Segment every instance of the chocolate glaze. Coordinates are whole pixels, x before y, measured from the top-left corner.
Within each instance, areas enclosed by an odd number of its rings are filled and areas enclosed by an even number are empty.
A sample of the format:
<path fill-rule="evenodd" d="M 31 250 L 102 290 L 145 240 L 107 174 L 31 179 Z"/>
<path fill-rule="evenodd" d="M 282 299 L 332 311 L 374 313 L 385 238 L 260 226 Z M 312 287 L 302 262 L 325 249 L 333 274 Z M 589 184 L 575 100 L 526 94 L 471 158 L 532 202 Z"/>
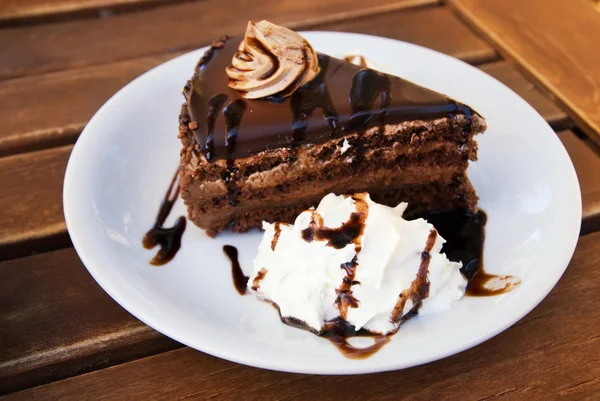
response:
<path fill-rule="evenodd" d="M 154 225 L 144 236 L 142 240 L 142 245 L 147 249 L 151 249 L 159 244 L 160 248 L 156 255 L 149 261 L 153 265 L 163 265 L 169 262 L 175 256 L 181 245 L 181 239 L 186 226 L 186 217 L 180 216 L 173 227 L 165 228 L 163 226 L 173 207 L 179 195 L 179 183 L 176 184 L 179 175 L 177 171 L 172 180 L 161 204 Z"/>
<path fill-rule="evenodd" d="M 352 114 L 350 121 L 345 128 L 348 131 L 366 128 L 373 116 L 373 112 L 377 99 L 380 98 L 380 108 L 379 121 L 384 124 L 386 115 L 391 101 L 391 82 L 389 76 L 370 69 L 365 68 L 354 75 L 352 81 L 352 85 L 350 89 L 350 99 Z"/>
<path fill-rule="evenodd" d="M 470 115 L 472 110 L 448 97 L 400 78 L 366 69 L 319 53 L 320 74 L 289 97 L 273 96 L 263 99 L 247 99 L 244 118 L 237 131 L 236 145 L 233 150 L 229 148 L 227 123 L 221 113 L 214 123 L 214 150 L 209 152 L 210 160 L 233 159 L 250 155 L 263 150 L 307 143 L 321 143 L 351 131 L 380 125 L 384 122 L 391 124 L 413 120 L 429 120 L 461 114 Z M 208 150 L 208 128 L 206 120 L 210 107 L 208 100 L 217 95 L 226 95 L 230 101 L 241 100 L 243 93 L 228 87 L 229 79 L 225 71 L 237 50 L 240 38 L 228 39 L 222 38 L 199 63 L 193 78 L 184 89 L 188 110 L 192 120 L 198 122 L 197 128 L 193 130 L 195 140 L 203 151 Z"/>
<path fill-rule="evenodd" d="M 328 87 L 324 80 L 324 74 L 320 73 L 314 79 L 292 94 L 290 106 L 293 114 L 292 131 L 292 140 L 294 144 L 302 143 L 306 138 L 306 134 L 308 127 L 308 119 L 312 116 L 314 111 L 318 108 L 322 110 L 323 116 L 331 132 L 335 134 L 338 130 L 338 122 L 339 118 L 330 97 Z M 322 55 L 318 55 L 319 66 L 321 71 L 326 71 L 329 63 L 329 58 Z"/>
<path fill-rule="evenodd" d="M 216 119 L 224 104 L 227 99 L 227 96 L 223 94 L 219 94 L 211 97 L 208 101 L 208 107 L 209 105 L 206 121 L 207 132 L 207 136 L 205 154 L 206 158 L 210 159 L 214 149 L 214 128 Z"/>
<path fill-rule="evenodd" d="M 226 136 L 225 145 L 227 149 L 227 161 L 230 166 L 233 162 L 234 158 L 233 157 L 235 151 L 239 127 L 247 107 L 246 101 L 242 99 L 237 99 L 230 102 L 223 110 L 223 114 L 225 119 L 226 129 Z"/>
<path fill-rule="evenodd" d="M 238 257 L 238 250 L 234 246 L 228 245 L 223 246 L 223 250 L 226 255 L 230 260 L 232 268 L 231 269 L 234 286 L 240 295 L 245 295 L 249 277 L 244 275 L 239 262 Z"/>

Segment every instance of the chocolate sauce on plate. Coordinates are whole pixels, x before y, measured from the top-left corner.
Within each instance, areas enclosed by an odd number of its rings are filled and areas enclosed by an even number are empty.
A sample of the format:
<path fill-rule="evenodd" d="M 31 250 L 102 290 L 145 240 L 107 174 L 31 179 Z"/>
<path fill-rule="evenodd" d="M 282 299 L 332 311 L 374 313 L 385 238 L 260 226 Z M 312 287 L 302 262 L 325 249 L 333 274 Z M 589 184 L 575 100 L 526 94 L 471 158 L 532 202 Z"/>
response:
<path fill-rule="evenodd" d="M 520 280 L 512 276 L 499 276 L 486 273 L 483 264 L 483 252 L 485 237 L 485 227 L 487 220 L 487 216 L 483 209 L 474 214 L 458 211 L 425 213 L 422 217 L 437 228 L 439 233 L 447 242 L 443 245 L 442 252 L 446 254 L 449 260 L 462 262 L 463 266 L 461 271 L 468 280 L 466 295 L 471 296 L 487 296 L 498 295 L 509 291 L 519 284 Z M 492 289 L 488 288 L 485 284 L 489 284 L 492 280 L 499 284 Z"/>
<path fill-rule="evenodd" d="M 231 264 L 231 270 L 234 286 L 240 295 L 245 295 L 249 277 L 244 274 L 241 268 L 238 258 L 238 249 L 230 245 L 226 245 L 222 247 L 224 252 L 230 260 Z"/>
<path fill-rule="evenodd" d="M 367 330 L 363 329 L 356 331 L 355 327 L 341 318 L 335 318 L 325 323 L 324 327 L 318 335 L 326 338 L 345 356 L 350 359 L 365 359 L 374 354 L 378 351 L 390 341 L 390 335 L 377 335 L 372 333 Z M 348 339 L 352 337 L 368 337 L 373 339 L 374 343 L 366 347 L 357 347 L 350 344 Z"/>
<path fill-rule="evenodd" d="M 180 216 L 173 227 L 165 228 L 163 226 L 170 213 L 175 202 L 179 194 L 179 183 L 177 182 L 179 175 L 177 171 L 172 180 L 161 204 L 154 225 L 144 236 L 142 242 L 145 249 L 152 249 L 159 244 L 160 248 L 156 255 L 150 260 L 150 264 L 158 266 L 166 264 L 175 256 L 181 245 L 181 238 L 186 226 L 186 220 L 185 216 Z"/>
<path fill-rule="evenodd" d="M 390 341 L 390 335 L 380 335 L 372 333 L 364 329 L 356 330 L 355 327 L 342 318 L 338 317 L 325 322 L 323 329 L 320 331 L 316 331 L 309 326 L 304 321 L 291 317 L 280 318 L 284 324 L 311 332 L 330 341 L 342 354 L 350 359 L 364 359 L 374 354 Z M 368 337 L 373 339 L 373 344 L 366 347 L 356 347 L 349 342 L 350 337 Z M 273 305 L 281 317 L 280 309 L 275 303 Z"/>

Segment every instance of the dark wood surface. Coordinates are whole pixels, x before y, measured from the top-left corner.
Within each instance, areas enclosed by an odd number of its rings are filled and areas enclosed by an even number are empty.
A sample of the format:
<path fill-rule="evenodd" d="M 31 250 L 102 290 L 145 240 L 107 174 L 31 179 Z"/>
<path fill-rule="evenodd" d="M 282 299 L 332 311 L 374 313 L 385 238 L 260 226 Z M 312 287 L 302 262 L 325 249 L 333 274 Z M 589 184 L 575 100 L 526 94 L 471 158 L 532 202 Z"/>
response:
<path fill-rule="evenodd" d="M 451 6 L 435 0 L 371 0 L 294 1 L 136 0 L 0 0 L 0 250 L 0 270 L 3 274 L 0 295 L 0 393 L 16 399 L 230 398 L 263 399 L 350 398 L 354 397 L 427 399 L 550 398 L 592 399 L 600 390 L 600 358 L 598 297 L 600 244 L 600 152 L 592 141 L 598 133 L 591 108 L 578 113 L 562 97 L 580 95 L 593 99 L 594 89 L 565 89 L 565 81 L 552 86 L 541 78 L 555 66 L 541 67 L 525 59 L 542 55 L 561 67 L 572 52 L 545 54 L 542 47 L 529 49 L 540 41 L 527 41 L 530 54 L 517 57 L 489 32 L 497 29 L 506 9 L 498 0 L 454 0 Z M 91 278 L 70 245 L 62 210 L 62 180 L 72 145 L 93 113 L 117 90 L 143 72 L 179 54 L 207 44 L 222 33 L 241 32 L 248 20 L 264 18 L 298 29 L 359 32 L 394 38 L 429 47 L 471 63 L 509 86 L 534 107 L 557 132 L 574 163 L 581 184 L 583 205 L 582 237 L 568 271 L 553 292 L 534 311 L 510 329 L 482 345 L 452 357 L 417 368 L 374 375 L 337 377 L 284 374 L 241 366 L 186 348 L 144 325 L 116 304 Z M 569 71 L 568 83 L 599 73 L 599 69 L 582 60 L 583 73 Z M 577 35 L 593 34 L 595 28 L 588 29 L 586 16 Z M 498 10 L 500 17 L 490 16 L 481 3 Z M 512 41 L 524 41 L 515 30 L 508 29 Z M 522 0 L 525 7 L 533 8 L 536 0 Z M 540 11 L 539 15 L 552 16 L 556 9 Z M 545 7 L 564 7 L 551 0 Z M 557 26 L 573 26 L 562 20 Z M 550 22 L 538 22 L 545 30 Z"/>
<path fill-rule="evenodd" d="M 0 260 L 27 254 L 31 251 L 43 251 L 48 246 L 52 247 L 69 243 L 63 214 L 62 203 L 62 182 L 66 166 L 72 147 L 64 146 L 0 158 L 0 211 Z M 50 244 L 44 244 L 50 239 Z"/>
<path fill-rule="evenodd" d="M 535 81 L 540 83 L 547 91 L 563 105 L 571 117 L 596 143 L 600 143 L 600 54 L 598 43 L 600 39 L 600 13 L 594 12 L 593 4 L 586 0 L 545 0 L 533 0 L 448 0 L 466 20 L 475 27 L 508 56 L 516 61 Z"/>
<path fill-rule="evenodd" d="M 179 347 L 180 345 L 148 327 L 132 316 L 104 293 L 85 269 L 73 248 L 69 248 L 0 263 L 0 270 L 5 278 L 10 278 L 10 285 L 6 285 L 0 293 L 0 316 L 3 322 L 0 328 L 0 391 L 7 392 L 66 377 L 89 370 L 89 366 L 96 368 L 104 367 Z"/>
<path fill-rule="evenodd" d="M 494 49 L 466 26 L 446 7 L 424 7 L 422 8 L 413 8 L 375 15 L 369 18 L 354 19 L 312 26 L 311 29 L 318 30 L 327 30 L 351 32 L 357 32 L 398 39 L 437 50 L 453 56 L 471 64 L 479 64 L 499 59 Z"/>

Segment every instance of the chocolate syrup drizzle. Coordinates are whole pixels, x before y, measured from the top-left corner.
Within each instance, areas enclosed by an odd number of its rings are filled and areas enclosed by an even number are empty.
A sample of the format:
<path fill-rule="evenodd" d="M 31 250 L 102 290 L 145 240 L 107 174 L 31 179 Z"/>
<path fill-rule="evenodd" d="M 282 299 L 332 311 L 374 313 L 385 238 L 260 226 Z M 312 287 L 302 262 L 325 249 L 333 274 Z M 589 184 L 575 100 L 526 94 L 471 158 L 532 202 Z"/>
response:
<path fill-rule="evenodd" d="M 238 135 L 238 130 L 247 106 L 246 102 L 241 99 L 236 99 L 228 104 L 223 110 L 223 114 L 225 118 L 227 135 L 225 145 L 227 148 L 227 171 L 225 177 L 223 179 L 227 185 L 229 204 L 234 207 L 238 202 L 237 199 L 239 191 L 237 184 L 236 174 L 239 170 L 234 164 L 234 159 L 233 155 L 236 147 L 236 143 Z"/>
<path fill-rule="evenodd" d="M 422 305 L 422 301 L 429 296 L 430 283 L 428 278 L 429 268 L 431 257 L 430 253 L 435 243 L 438 234 L 436 230 L 432 229 L 429 234 L 424 248 L 421 254 L 421 261 L 417 275 L 408 289 L 403 291 L 399 296 L 392 312 L 391 321 L 395 323 L 402 323 L 412 316 L 417 314 Z M 413 305 L 408 314 L 403 313 L 406 302 L 410 299 Z"/>
<path fill-rule="evenodd" d="M 159 209 L 154 225 L 144 236 L 142 240 L 142 245 L 147 249 L 151 249 L 159 244 L 160 248 L 156 255 L 150 260 L 150 264 L 158 266 L 168 263 L 175 255 L 180 248 L 181 244 L 181 239 L 186 226 L 186 220 L 185 216 L 180 216 L 173 227 L 165 228 L 163 226 L 171 211 L 173 206 L 179 195 L 179 183 L 177 182 L 179 175 L 178 170 L 173 177 Z"/>
<path fill-rule="evenodd" d="M 241 295 L 245 295 L 249 277 L 244 274 L 241 268 L 238 258 L 238 249 L 230 245 L 226 245 L 222 247 L 224 252 L 230 260 L 232 268 L 231 271 L 234 285 L 237 291 Z"/>
<path fill-rule="evenodd" d="M 320 73 L 312 80 L 294 92 L 291 98 L 291 106 L 293 118 L 292 127 L 292 143 L 297 144 L 306 140 L 306 131 L 308 127 L 307 119 L 312 115 L 315 109 L 320 108 L 332 134 L 338 132 L 338 123 L 339 117 L 331 100 L 327 84 L 324 79 L 324 71 L 327 70 L 329 58 L 318 54 L 318 60 L 320 69 Z"/>
<path fill-rule="evenodd" d="M 275 249 L 281 233 L 281 222 L 276 222 L 274 225 L 274 234 L 273 238 L 271 242 L 271 250 L 274 251 Z"/>
<path fill-rule="evenodd" d="M 350 91 L 350 100 L 352 112 L 352 116 L 348 125 L 345 129 L 349 131 L 366 128 L 373 115 L 373 111 L 377 98 L 380 97 L 380 108 L 379 121 L 384 125 L 387 112 L 391 99 L 391 84 L 389 76 L 370 69 L 363 69 L 356 73 L 352 80 L 352 85 Z"/>
<path fill-rule="evenodd" d="M 239 127 L 247 107 L 247 102 L 241 99 L 236 99 L 231 102 L 223 109 L 223 113 L 226 123 L 226 129 L 227 137 L 226 135 L 225 145 L 227 149 L 227 160 L 228 166 L 232 166 L 234 161 L 233 155 L 235 150 Z"/>
<path fill-rule="evenodd" d="M 227 99 L 227 95 L 222 94 L 218 94 L 211 97 L 208 102 L 209 108 L 206 121 L 207 133 L 206 146 L 203 150 L 205 157 L 209 160 L 211 159 L 214 149 L 214 130 L 215 122 L 221 109 L 222 109 L 223 105 Z"/>
<path fill-rule="evenodd" d="M 356 359 L 365 358 L 375 353 L 389 342 L 389 337 L 375 334 L 363 329 L 357 331 L 355 327 L 346 321 L 348 308 L 355 308 L 359 307 L 359 301 L 353 296 L 352 286 L 361 282 L 354 280 L 358 266 L 357 256 L 361 249 L 360 239 L 363 235 L 368 212 L 368 205 L 363 197 L 356 195 L 351 197 L 355 202 L 356 212 L 351 213 L 349 219 L 339 227 L 331 228 L 324 226 L 321 216 L 314 212 L 312 221 L 307 229 L 302 231 L 302 238 L 309 243 L 314 240 L 327 241 L 327 245 L 337 249 L 341 249 L 350 244 L 354 244 L 356 254 L 350 262 L 345 263 L 340 266 L 346 273 L 339 288 L 336 289 L 336 299 L 334 303 L 338 308 L 340 316 L 325 323 L 323 329 L 315 334 L 326 338 L 342 352 L 346 357 Z M 365 336 L 374 337 L 374 342 L 371 346 L 362 348 L 356 347 L 348 342 L 348 337 Z M 299 322 L 291 320 L 292 324 L 298 326 Z M 290 325 L 290 319 L 283 320 Z"/>

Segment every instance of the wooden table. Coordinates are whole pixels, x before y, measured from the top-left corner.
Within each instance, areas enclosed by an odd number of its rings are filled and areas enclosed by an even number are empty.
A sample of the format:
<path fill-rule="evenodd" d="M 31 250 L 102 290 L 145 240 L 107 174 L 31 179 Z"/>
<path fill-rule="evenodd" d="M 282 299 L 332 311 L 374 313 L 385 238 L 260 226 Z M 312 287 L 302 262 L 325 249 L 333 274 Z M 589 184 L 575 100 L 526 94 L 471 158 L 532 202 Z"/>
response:
<path fill-rule="evenodd" d="M 272 1 L 198 0 L 1 0 L 0 5 L 0 351 L 0 393 L 3 399 L 115 399 L 182 398 L 301 399 L 378 397 L 392 399 L 553 399 L 561 395 L 573 399 L 600 399 L 600 133 L 600 6 L 596 0 L 335 0 Z M 314 376 L 272 372 L 231 363 L 187 348 L 144 325 L 109 298 L 88 274 L 70 244 L 62 212 L 62 179 L 71 148 L 88 119 L 114 92 L 139 74 L 181 53 L 206 45 L 222 34 L 242 31 L 248 19 L 265 18 L 294 28 L 361 32 L 394 38 L 433 48 L 475 65 L 506 84 L 536 108 L 557 133 L 573 159 L 580 180 L 583 197 L 582 235 L 570 266 L 556 288 L 534 311 L 502 334 L 473 349 L 434 363 L 401 371 L 361 376 Z"/>

